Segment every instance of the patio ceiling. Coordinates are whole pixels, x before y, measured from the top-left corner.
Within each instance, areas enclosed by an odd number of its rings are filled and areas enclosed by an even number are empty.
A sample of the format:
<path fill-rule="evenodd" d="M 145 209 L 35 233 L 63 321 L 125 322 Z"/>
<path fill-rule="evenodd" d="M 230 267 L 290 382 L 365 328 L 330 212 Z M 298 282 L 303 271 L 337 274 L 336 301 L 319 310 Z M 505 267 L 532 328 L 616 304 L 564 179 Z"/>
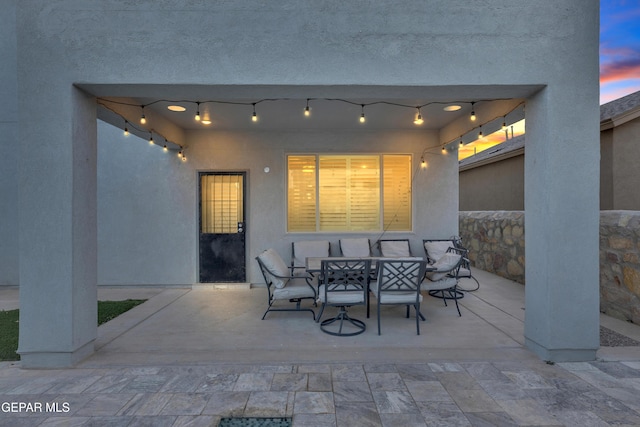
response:
<path fill-rule="evenodd" d="M 183 130 L 209 129 L 214 130 L 376 130 L 389 129 L 412 130 L 439 130 L 459 118 L 471 114 L 471 102 L 476 102 L 475 110 L 485 107 L 493 100 L 526 98 L 542 87 L 535 85 L 503 86 L 445 86 L 427 87 L 405 86 L 367 86 L 357 85 L 335 86 L 266 86 L 236 85 L 213 86 L 193 85 L 111 85 L 81 84 L 80 88 L 102 99 L 132 105 L 126 118 L 132 122 L 137 122 L 143 104 L 146 111 L 157 115 L 173 125 Z M 208 112 L 212 123 L 206 126 L 194 119 L 198 103 L 201 116 Z M 413 123 L 418 111 L 417 106 L 423 106 L 420 110 L 424 122 L 421 126 Z M 170 105 L 181 105 L 187 109 L 182 112 L 173 112 L 166 109 Z M 253 123 L 251 119 L 253 108 L 252 103 L 256 103 L 255 108 L 259 120 Z M 458 105 L 462 108 L 457 111 L 444 111 L 447 105 Z M 308 98 L 311 112 L 309 118 L 303 115 Z M 363 125 L 359 120 L 363 110 L 367 119 Z M 118 105 L 105 102 L 114 108 Z"/>

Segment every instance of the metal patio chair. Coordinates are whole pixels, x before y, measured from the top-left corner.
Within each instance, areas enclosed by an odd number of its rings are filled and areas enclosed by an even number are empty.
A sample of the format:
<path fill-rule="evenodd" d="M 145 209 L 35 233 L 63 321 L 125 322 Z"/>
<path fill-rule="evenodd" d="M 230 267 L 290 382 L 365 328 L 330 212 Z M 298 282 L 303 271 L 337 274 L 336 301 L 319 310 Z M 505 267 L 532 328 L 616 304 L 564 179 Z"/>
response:
<path fill-rule="evenodd" d="M 368 305 L 368 291 L 371 263 L 370 259 L 339 259 L 333 260 L 323 260 L 321 273 L 319 279 L 318 300 L 322 303 L 321 310 L 315 322 L 319 322 L 326 306 L 338 307 L 338 313 L 332 318 L 322 321 L 320 325 L 323 332 L 338 336 L 353 336 L 364 332 L 366 328 L 365 323 L 358 319 L 352 318 L 348 315 L 347 308 L 356 305 Z M 329 327 L 337 323 L 337 330 Z"/>
<path fill-rule="evenodd" d="M 456 273 L 463 261 L 463 256 L 457 253 L 453 253 L 449 252 L 444 255 L 430 267 L 432 271 L 427 271 L 422 282 L 422 289 L 427 291 L 429 295 L 443 299 L 445 306 L 447 305 L 447 300 L 454 300 L 459 316 L 461 315 L 458 303 L 458 299 L 462 299 L 463 295 L 458 289 L 458 280 Z"/>
<path fill-rule="evenodd" d="M 273 249 L 268 249 L 260 254 L 256 259 L 263 275 L 266 284 L 268 295 L 268 307 L 261 319 L 264 320 L 267 314 L 272 311 L 308 311 L 312 313 L 314 321 L 316 318 L 314 310 L 310 308 L 301 308 L 301 302 L 305 299 L 311 299 L 315 305 L 316 293 L 314 286 L 310 282 L 314 279 L 310 274 L 296 275 L 291 275 L 290 270 L 277 252 Z M 287 301 L 295 304 L 295 308 L 284 308 L 280 304 L 274 308 L 274 303 L 278 301 Z"/>
<path fill-rule="evenodd" d="M 451 252 L 460 254 L 463 258 L 463 260 L 459 268 L 456 272 L 456 277 L 461 278 L 465 277 L 474 280 L 476 283 L 476 287 L 472 289 L 460 289 L 467 292 L 471 292 L 479 289 L 479 282 L 472 274 L 470 262 L 468 254 L 469 250 L 462 245 L 461 240 L 458 236 L 453 236 L 448 239 L 423 239 L 423 245 L 428 263 L 432 265 L 445 254 Z"/>
<path fill-rule="evenodd" d="M 424 319 L 420 312 L 420 304 L 423 298 L 420 292 L 421 288 L 421 283 L 425 275 L 426 261 L 404 260 L 394 260 L 389 259 L 378 261 L 377 272 L 377 280 L 370 285 L 371 292 L 376 296 L 377 304 L 377 312 L 378 334 L 381 335 L 381 305 L 406 305 L 406 317 L 409 318 L 410 314 L 410 307 L 414 306 L 416 317 L 416 327 L 417 335 L 420 335 L 420 330 L 419 323 L 421 318 Z"/>

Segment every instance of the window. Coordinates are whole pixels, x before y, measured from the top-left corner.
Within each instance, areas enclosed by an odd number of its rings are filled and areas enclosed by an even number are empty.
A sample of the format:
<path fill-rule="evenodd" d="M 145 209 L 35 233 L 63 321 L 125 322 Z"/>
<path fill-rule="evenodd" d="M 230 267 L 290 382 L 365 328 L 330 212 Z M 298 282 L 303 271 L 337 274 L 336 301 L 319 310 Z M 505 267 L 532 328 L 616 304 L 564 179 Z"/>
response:
<path fill-rule="evenodd" d="M 410 231 L 412 227 L 411 204 L 411 155 L 291 155 L 287 157 L 288 173 L 287 181 L 288 189 L 288 204 L 287 211 L 289 232 L 340 231 L 378 231 L 382 229 L 396 231 Z"/>

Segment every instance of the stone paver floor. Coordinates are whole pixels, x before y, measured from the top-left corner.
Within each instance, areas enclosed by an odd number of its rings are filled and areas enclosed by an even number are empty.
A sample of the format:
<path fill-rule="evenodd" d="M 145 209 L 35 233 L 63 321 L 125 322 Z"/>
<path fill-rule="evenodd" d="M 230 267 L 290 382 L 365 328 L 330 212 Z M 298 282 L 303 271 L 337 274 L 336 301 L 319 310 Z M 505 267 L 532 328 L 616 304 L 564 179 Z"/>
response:
<path fill-rule="evenodd" d="M 220 364 L 185 366 L 157 366 L 52 370 L 23 370 L 11 362 L 0 363 L 0 426 L 217 426 L 221 417 L 236 416 L 257 417 L 292 416 L 294 426 L 634 426 L 640 426 L 640 362 L 585 362 L 550 365 L 540 361 L 436 362 L 412 364 L 345 364 L 245 365 Z"/>

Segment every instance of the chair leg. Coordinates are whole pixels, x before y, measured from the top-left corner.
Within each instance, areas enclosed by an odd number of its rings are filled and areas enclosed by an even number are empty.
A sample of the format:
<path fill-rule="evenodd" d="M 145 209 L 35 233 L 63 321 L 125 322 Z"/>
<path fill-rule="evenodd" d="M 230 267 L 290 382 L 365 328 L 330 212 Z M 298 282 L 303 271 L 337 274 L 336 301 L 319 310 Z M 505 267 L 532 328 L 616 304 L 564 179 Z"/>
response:
<path fill-rule="evenodd" d="M 417 335 L 420 335 L 420 327 L 419 322 L 420 324 L 420 318 L 421 314 L 420 311 L 419 304 L 417 304 L 414 306 L 416 313 L 416 321 Z"/>
<path fill-rule="evenodd" d="M 316 320 L 315 318 L 316 323 L 320 322 L 320 320 L 324 310 L 326 304 L 323 303 L 320 310 L 319 315 L 318 313 Z"/>

